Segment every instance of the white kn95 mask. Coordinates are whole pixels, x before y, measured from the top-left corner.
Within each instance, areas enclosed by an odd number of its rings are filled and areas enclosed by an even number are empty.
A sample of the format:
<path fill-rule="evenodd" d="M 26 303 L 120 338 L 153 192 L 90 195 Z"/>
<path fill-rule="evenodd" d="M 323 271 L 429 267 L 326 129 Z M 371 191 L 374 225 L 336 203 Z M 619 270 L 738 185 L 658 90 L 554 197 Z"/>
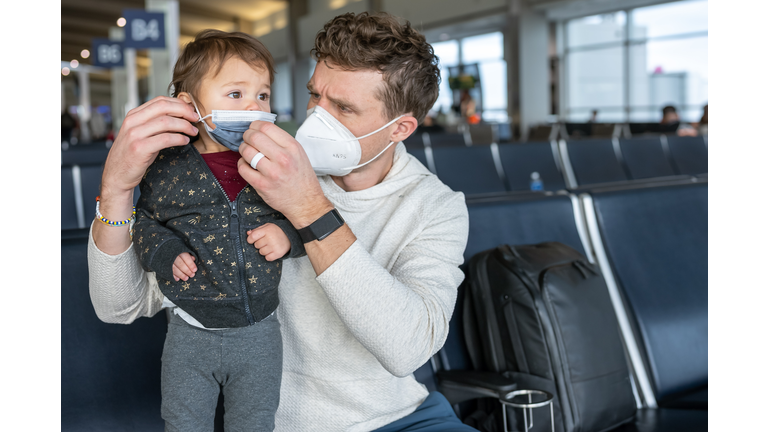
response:
<path fill-rule="evenodd" d="M 370 136 L 379 132 L 392 124 L 405 115 L 398 117 L 376 130 L 361 137 L 356 137 L 338 120 L 320 106 L 316 106 L 307 110 L 307 118 L 297 131 L 295 139 L 301 144 L 308 156 L 314 170 L 317 175 L 345 176 L 355 169 L 362 167 L 375 160 L 395 142 L 390 142 L 380 153 L 368 161 L 360 164 L 362 151 L 359 140 Z"/>

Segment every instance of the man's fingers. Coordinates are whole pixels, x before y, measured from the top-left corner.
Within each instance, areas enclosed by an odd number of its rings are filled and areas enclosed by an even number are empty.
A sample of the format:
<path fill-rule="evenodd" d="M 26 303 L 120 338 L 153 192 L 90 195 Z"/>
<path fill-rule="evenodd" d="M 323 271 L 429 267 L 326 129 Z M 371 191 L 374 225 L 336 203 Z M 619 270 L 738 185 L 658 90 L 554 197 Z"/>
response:
<path fill-rule="evenodd" d="M 176 117 L 169 115 L 162 115 L 148 121 L 140 128 L 135 128 L 131 131 L 135 134 L 141 133 L 141 136 L 136 135 L 136 138 L 141 138 L 148 137 L 167 132 L 173 132 L 182 133 L 193 136 L 198 133 L 198 129 L 191 123 L 185 119 Z"/>
<path fill-rule="evenodd" d="M 143 124 L 154 118 L 166 115 L 185 119 L 190 122 L 194 122 L 198 120 L 198 116 L 194 109 L 187 103 L 177 98 L 172 98 L 164 96 L 159 96 L 136 108 L 130 111 L 126 117 L 126 121 L 131 122 L 132 125 Z"/>
<path fill-rule="evenodd" d="M 271 123 L 262 121 L 254 121 L 248 130 L 244 133 L 243 140 L 247 145 L 240 147 L 240 152 L 244 159 L 250 162 L 254 155 L 259 152 L 263 153 L 267 159 L 274 161 L 285 152 L 282 145 L 278 144 L 275 140 L 285 140 L 284 135 L 292 139 L 292 137 L 280 128 Z M 264 132 L 269 131 L 271 136 Z M 280 132 L 274 132 L 275 129 Z"/>
<path fill-rule="evenodd" d="M 252 186 L 256 189 L 257 193 L 261 189 L 264 176 L 263 171 L 265 162 L 269 162 L 265 156 L 259 163 L 259 170 L 254 170 L 250 165 L 250 160 L 253 158 L 247 159 L 244 157 L 238 160 L 238 173 Z M 242 150 L 245 146 L 241 146 Z"/>
<path fill-rule="evenodd" d="M 295 141 L 293 137 L 284 130 L 271 122 L 261 121 L 254 121 L 251 125 L 249 129 L 260 133 L 267 137 L 271 142 L 280 147 L 286 147 L 291 145 Z"/>

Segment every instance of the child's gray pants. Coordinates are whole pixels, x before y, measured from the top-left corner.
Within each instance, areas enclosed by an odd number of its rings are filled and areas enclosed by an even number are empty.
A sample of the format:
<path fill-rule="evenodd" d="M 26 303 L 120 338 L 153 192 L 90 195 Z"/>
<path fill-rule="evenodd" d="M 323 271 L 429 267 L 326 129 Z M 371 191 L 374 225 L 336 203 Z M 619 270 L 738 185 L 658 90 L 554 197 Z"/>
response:
<path fill-rule="evenodd" d="M 166 425 L 166 432 L 211 432 L 214 428 L 214 419 L 219 393 L 223 391 L 225 412 L 224 417 L 225 430 L 229 432 L 250 431 L 272 431 L 274 427 L 274 417 L 278 406 L 282 367 L 282 343 L 277 312 L 252 326 L 221 330 L 205 330 L 191 326 L 178 316 L 171 313 L 162 359 L 162 375 L 161 379 L 162 399 L 161 413 Z"/>

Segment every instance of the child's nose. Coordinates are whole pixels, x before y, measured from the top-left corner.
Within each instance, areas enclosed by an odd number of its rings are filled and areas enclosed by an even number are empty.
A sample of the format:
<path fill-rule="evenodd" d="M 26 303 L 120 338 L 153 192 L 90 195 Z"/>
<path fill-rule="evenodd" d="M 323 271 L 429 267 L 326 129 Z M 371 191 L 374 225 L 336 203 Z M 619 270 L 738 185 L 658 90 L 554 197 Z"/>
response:
<path fill-rule="evenodd" d="M 254 99 L 249 99 L 246 105 L 245 109 L 250 111 L 251 110 L 262 111 L 262 108 L 258 100 Z"/>

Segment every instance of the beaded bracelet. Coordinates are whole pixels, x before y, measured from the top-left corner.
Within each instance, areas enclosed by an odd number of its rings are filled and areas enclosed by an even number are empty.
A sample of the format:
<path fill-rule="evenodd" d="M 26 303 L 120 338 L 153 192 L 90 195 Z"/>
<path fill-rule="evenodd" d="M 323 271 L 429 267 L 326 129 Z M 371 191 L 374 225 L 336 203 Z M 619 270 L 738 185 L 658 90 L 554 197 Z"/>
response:
<path fill-rule="evenodd" d="M 125 225 L 129 223 L 135 219 L 136 210 L 135 212 L 135 205 L 133 208 L 132 215 L 129 219 L 121 221 L 112 221 L 108 219 L 101 214 L 99 210 L 99 206 L 100 196 L 96 196 L 96 217 L 103 223 L 110 226 L 120 226 Z"/>

